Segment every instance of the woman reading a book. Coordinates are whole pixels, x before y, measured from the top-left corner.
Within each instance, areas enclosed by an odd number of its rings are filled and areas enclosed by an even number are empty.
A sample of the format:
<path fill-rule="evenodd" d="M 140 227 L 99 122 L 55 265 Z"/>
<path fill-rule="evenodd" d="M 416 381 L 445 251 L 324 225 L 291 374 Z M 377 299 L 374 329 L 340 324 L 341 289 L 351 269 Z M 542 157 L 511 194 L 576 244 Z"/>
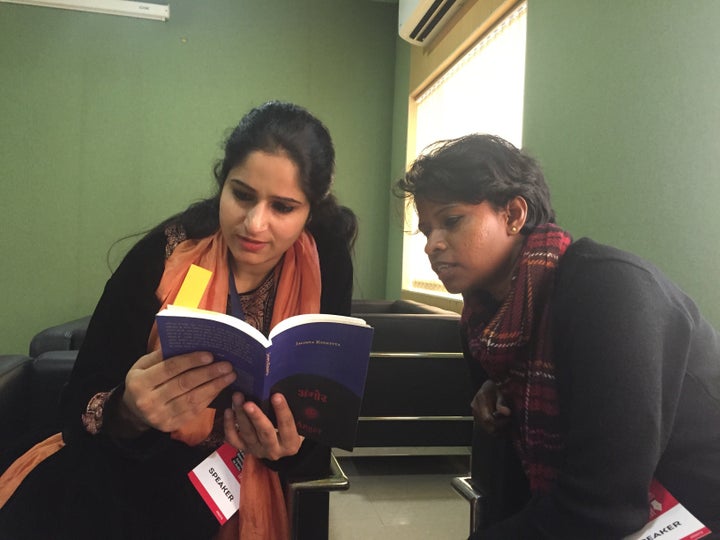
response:
<path fill-rule="evenodd" d="M 556 224 L 548 187 L 537 161 L 504 140 L 489 135 L 470 135 L 438 143 L 417 159 L 396 186 L 400 197 L 412 197 L 418 216 L 418 230 L 426 236 L 426 251 L 433 269 L 450 293 L 463 293 L 462 333 L 465 352 L 478 392 L 472 405 L 477 421 L 488 431 L 510 436 L 527 482 L 528 497 L 512 516 L 477 533 L 482 539 L 620 539 L 643 528 L 651 515 L 648 493 L 654 479 L 709 529 L 720 534 L 720 334 L 701 316 L 694 302 L 652 265 L 629 253 L 582 238 L 575 241 Z"/>
<path fill-rule="evenodd" d="M 296 431 L 293 415 L 282 395 L 273 395 L 272 402 L 277 419 L 277 429 L 258 406 L 236 393 L 224 401 L 219 396 L 237 377 L 228 362 L 217 362 L 205 351 L 163 359 L 154 324 L 155 313 L 175 300 L 192 263 L 213 272 L 198 307 L 239 316 L 265 334 L 278 322 L 294 314 L 320 312 L 349 315 L 353 278 L 350 252 L 356 236 L 356 218 L 350 209 L 339 205 L 330 190 L 334 169 L 334 148 L 326 127 L 305 109 L 288 103 L 269 102 L 248 112 L 226 141 L 224 158 L 215 166 L 216 194 L 158 225 L 131 249 L 108 282 L 93 315 L 62 403 L 64 431 L 40 444 L 15 463 L 0 479 L 0 538 L 206 538 L 286 538 L 287 518 L 279 476 L 297 469 L 311 476 L 328 468 L 329 450 L 302 439 Z M 186 476 L 225 441 L 245 452 L 240 495 L 240 510 L 221 527 Z"/>

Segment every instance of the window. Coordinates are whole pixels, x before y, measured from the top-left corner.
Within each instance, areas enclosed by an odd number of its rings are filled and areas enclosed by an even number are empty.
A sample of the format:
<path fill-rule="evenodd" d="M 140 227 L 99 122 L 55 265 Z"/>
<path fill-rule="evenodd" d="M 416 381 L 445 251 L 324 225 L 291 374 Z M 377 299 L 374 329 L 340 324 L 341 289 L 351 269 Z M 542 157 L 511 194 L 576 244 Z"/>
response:
<path fill-rule="evenodd" d="M 526 6 L 523 2 L 500 22 L 476 44 L 470 48 L 440 77 L 417 95 L 414 100 L 415 110 L 414 157 L 419 156 L 427 146 L 439 140 L 448 139 L 475 132 L 489 133 L 503 137 L 517 146 L 521 146 L 524 85 L 526 19 Z M 403 251 L 403 290 L 451 298 L 461 298 L 447 292 L 431 268 L 424 250 L 425 238 L 417 232 L 417 219 L 414 208 L 405 209 L 409 232 L 405 235 Z"/>

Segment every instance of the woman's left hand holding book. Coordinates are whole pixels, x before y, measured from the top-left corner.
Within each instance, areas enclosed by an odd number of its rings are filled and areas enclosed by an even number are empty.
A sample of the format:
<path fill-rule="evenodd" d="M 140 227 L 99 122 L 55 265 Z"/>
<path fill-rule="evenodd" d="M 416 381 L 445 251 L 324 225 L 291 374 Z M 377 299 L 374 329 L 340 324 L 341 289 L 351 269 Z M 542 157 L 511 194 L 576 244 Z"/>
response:
<path fill-rule="evenodd" d="M 297 454 L 304 439 L 298 433 L 294 417 L 284 396 L 279 393 L 272 395 L 270 400 L 274 410 L 277 421 L 277 429 L 256 403 L 246 401 L 241 392 L 234 392 L 232 400 L 232 409 L 226 409 L 224 415 L 224 428 L 226 441 L 239 450 L 252 454 L 259 458 L 274 460 Z"/>

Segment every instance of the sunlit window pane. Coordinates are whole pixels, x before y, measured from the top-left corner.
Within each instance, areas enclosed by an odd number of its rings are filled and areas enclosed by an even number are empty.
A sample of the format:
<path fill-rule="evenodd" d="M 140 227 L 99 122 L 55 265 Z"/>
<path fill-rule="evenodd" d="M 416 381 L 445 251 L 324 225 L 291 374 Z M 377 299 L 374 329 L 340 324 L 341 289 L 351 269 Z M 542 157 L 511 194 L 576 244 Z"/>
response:
<path fill-rule="evenodd" d="M 416 98 L 416 155 L 420 155 L 427 146 L 439 140 L 454 138 L 469 133 L 488 133 L 500 136 L 520 147 L 522 140 L 522 125 L 525 60 L 526 6 L 521 4 L 477 44 L 467 51 L 449 70 Z M 457 296 L 448 294 L 431 269 L 424 250 L 425 240 L 421 234 L 405 234 L 403 265 L 403 288 L 444 296 Z M 413 208 L 407 208 L 406 215 L 409 231 L 415 231 L 418 223 Z"/>

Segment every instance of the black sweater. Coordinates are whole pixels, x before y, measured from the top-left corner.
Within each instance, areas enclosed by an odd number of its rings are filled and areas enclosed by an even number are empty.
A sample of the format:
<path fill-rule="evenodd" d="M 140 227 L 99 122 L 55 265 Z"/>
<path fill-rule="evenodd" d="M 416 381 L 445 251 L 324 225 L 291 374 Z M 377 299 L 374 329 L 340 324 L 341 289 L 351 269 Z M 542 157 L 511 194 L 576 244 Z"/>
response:
<path fill-rule="evenodd" d="M 720 335 L 700 314 L 694 302 L 652 265 L 635 256 L 584 238 L 570 246 L 560 262 L 553 299 L 552 330 L 565 456 L 555 489 L 549 495 L 533 497 L 519 513 L 485 531 L 482 539 L 619 539 L 641 528 L 648 520 L 647 490 L 651 479 L 655 476 L 689 511 L 715 532 L 720 534 Z M 478 384 L 484 379 L 483 371 L 472 365 Z"/>
<path fill-rule="evenodd" d="M 151 430 L 134 440 L 115 440 L 102 433 L 94 436 L 87 433 L 81 422 L 81 415 L 93 394 L 122 386 L 126 374 L 134 362 L 146 353 L 148 336 L 160 304 L 154 293 L 164 271 L 166 238 L 161 227 L 148 234 L 133 247 L 108 281 L 92 317 L 69 384 L 63 395 L 62 411 L 64 422 L 63 436 L 67 446 L 36 467 L 0 512 L 0 538 L 24 539 L 47 538 L 80 540 L 93 538 L 116 539 L 179 539 L 198 540 L 213 537 L 219 525 L 188 480 L 187 474 L 213 450 L 204 446 L 191 447 L 170 438 L 169 434 Z M 322 282 L 321 312 L 349 315 L 353 280 L 351 256 L 346 245 L 330 236 L 316 237 L 320 258 Z M 269 464 L 283 475 L 295 471 L 310 476 L 323 473 L 329 465 L 329 450 L 306 440 L 298 454 Z"/>

